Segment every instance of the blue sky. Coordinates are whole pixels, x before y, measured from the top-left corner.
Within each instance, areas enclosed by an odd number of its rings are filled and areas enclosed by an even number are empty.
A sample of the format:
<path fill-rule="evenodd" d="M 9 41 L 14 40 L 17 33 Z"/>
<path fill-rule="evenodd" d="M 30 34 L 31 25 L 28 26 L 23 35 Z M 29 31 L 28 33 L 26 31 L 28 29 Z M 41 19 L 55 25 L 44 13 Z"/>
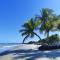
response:
<path fill-rule="evenodd" d="M 23 39 L 23 36 L 22 38 L 21 33 L 20 35 L 18 31 L 19 31 L 20 28 L 21 30 L 21 25 L 25 23 L 24 22 L 28 21 L 29 19 L 30 18 L 34 16 L 35 16 L 35 15 L 40 13 L 40 9 L 43 8 L 50 8 L 54 10 L 56 14 L 60 14 L 60 0 L 0 0 L 0 43 L 16 43 L 20 42 L 21 43 Z M 35 39 L 31 39 L 33 40 L 37 40 L 37 37 L 33 38 Z M 43 37 L 43 35 L 40 36 Z"/>

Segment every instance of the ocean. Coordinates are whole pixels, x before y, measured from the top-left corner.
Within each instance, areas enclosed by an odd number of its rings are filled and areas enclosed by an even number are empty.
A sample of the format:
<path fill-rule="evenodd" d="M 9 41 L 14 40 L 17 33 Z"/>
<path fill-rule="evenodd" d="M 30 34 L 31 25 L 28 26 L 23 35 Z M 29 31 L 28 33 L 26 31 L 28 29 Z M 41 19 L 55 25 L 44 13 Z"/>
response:
<path fill-rule="evenodd" d="M 13 47 L 19 45 L 21 43 L 0 43 L 0 53 L 4 51 L 12 49 Z"/>

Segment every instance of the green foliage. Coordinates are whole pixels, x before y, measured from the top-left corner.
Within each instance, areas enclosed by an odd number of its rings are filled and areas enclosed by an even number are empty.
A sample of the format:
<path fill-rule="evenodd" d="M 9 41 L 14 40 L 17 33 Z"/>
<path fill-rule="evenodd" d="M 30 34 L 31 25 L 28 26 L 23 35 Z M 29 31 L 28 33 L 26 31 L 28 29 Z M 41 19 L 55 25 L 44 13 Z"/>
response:
<path fill-rule="evenodd" d="M 36 28 L 41 24 L 41 20 L 39 20 L 35 22 L 35 28 Z"/>
<path fill-rule="evenodd" d="M 38 43 L 42 45 L 47 44 L 47 40 L 45 39 L 41 39 L 43 40 L 39 40 Z"/>
<path fill-rule="evenodd" d="M 25 23 L 21 26 L 24 28 L 19 31 L 20 32 L 22 33 L 22 36 L 26 36 L 25 37 L 23 41 L 23 44 L 25 40 L 29 37 L 33 38 L 35 34 L 40 40 L 40 38 L 34 31 L 40 22 L 39 23 L 35 22 L 33 18 L 32 18 L 26 23 Z"/>
<path fill-rule="evenodd" d="M 50 36 L 48 42 L 49 45 L 53 45 L 60 41 L 60 40 L 57 34 Z"/>
<path fill-rule="evenodd" d="M 42 20 L 43 26 L 46 22 L 47 21 L 52 19 L 54 14 L 53 15 L 53 10 L 48 8 L 43 8 L 41 11 L 41 15 L 40 19 Z"/>
<path fill-rule="evenodd" d="M 41 10 L 41 17 L 40 18 L 42 22 L 41 21 L 40 32 L 41 32 L 45 31 L 46 33 L 50 31 L 49 30 L 53 28 L 53 23 L 52 25 L 53 20 L 53 17 L 55 17 L 54 13 L 53 15 L 53 10 L 52 9 L 44 8 Z"/>
<path fill-rule="evenodd" d="M 53 27 L 52 21 L 47 21 L 46 24 L 43 25 L 40 29 L 41 31 L 45 31 L 47 33 L 52 30 L 54 26 Z"/>
<path fill-rule="evenodd" d="M 57 26 L 57 29 L 60 30 L 60 22 Z"/>
<path fill-rule="evenodd" d="M 37 42 L 40 43 L 42 46 L 44 44 L 53 45 L 59 42 L 60 40 L 57 34 L 56 34 L 54 35 L 53 35 L 48 38 L 49 40 L 47 42 L 47 38 L 40 40 Z"/>
<path fill-rule="evenodd" d="M 57 36 L 55 35 L 53 35 L 49 37 L 49 32 L 51 31 L 60 30 L 60 15 L 58 15 L 54 14 L 53 10 L 48 8 L 44 8 L 40 11 L 40 15 L 36 17 L 38 18 L 36 19 L 37 18 L 32 18 L 27 22 L 22 25 L 23 29 L 22 29 L 18 32 L 21 32 L 23 37 L 24 35 L 25 37 L 23 41 L 25 41 L 26 38 L 31 37 L 31 38 L 34 37 L 35 34 L 38 38 L 39 36 L 39 40 L 41 40 L 40 36 L 36 34 L 38 33 L 35 32 L 36 28 L 39 28 L 37 30 L 41 31 L 39 32 L 41 33 L 45 32 L 46 35 L 47 33 L 47 38 L 43 41 L 43 40 L 39 42 L 45 43 L 44 42 L 50 44 L 50 41 L 52 43 L 58 41 L 59 40 Z M 47 40 L 49 41 L 46 41 Z"/>

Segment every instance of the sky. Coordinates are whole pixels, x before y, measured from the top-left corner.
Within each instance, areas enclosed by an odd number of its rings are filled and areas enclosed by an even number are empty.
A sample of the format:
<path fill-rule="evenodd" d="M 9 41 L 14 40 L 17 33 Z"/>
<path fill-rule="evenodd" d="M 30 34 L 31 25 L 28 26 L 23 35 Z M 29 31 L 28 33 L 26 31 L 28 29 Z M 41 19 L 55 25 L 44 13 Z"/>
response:
<path fill-rule="evenodd" d="M 54 10 L 56 14 L 60 14 L 60 0 L 0 0 L 0 43 L 21 43 L 24 37 L 21 36 L 21 33 L 19 33 L 19 29 L 23 28 L 20 26 L 23 24 L 31 18 L 40 13 L 40 10 L 43 8 L 50 8 Z M 35 38 L 31 40 L 37 40 L 39 38 L 35 37 Z M 41 38 L 45 37 L 42 35 L 41 35 L 40 34 Z M 28 39 L 30 40 L 32 39 Z"/>

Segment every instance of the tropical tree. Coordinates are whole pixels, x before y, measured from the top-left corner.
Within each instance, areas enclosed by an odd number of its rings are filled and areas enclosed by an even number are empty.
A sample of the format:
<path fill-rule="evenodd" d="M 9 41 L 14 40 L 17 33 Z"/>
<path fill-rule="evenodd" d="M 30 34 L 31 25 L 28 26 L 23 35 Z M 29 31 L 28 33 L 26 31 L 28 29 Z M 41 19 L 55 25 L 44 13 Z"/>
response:
<path fill-rule="evenodd" d="M 46 39 L 48 38 L 45 38 L 41 40 L 40 40 L 37 42 L 43 45 L 44 44 L 50 45 L 54 45 L 57 44 L 60 40 L 59 36 L 56 34 L 49 36 L 49 40 L 47 41 Z"/>
<path fill-rule="evenodd" d="M 55 14 L 54 14 L 52 9 L 44 8 L 40 11 L 40 15 L 36 16 L 34 20 L 34 18 L 32 18 L 27 22 L 22 25 L 23 29 L 22 29 L 18 32 L 21 32 L 23 37 L 24 35 L 25 37 L 23 40 L 23 44 L 25 40 L 29 37 L 32 37 L 30 38 L 34 37 L 35 34 L 39 39 L 40 40 L 41 40 L 40 36 L 35 32 L 36 29 L 39 28 L 37 29 L 41 32 L 39 33 L 45 32 L 46 35 L 47 33 L 47 41 L 49 37 L 49 32 L 52 31 L 54 31 L 56 29 L 60 30 L 60 16 L 58 16 Z"/>
<path fill-rule="evenodd" d="M 53 24 L 57 31 L 58 29 L 59 31 L 60 19 L 60 15 L 56 16 L 54 16 L 53 21 L 54 19 Z"/>
<path fill-rule="evenodd" d="M 48 20 L 52 20 L 54 13 L 53 15 L 53 10 L 48 8 L 44 8 L 40 11 L 40 15 L 37 15 L 37 18 L 43 22 L 41 24 L 43 27 L 44 23 L 45 25 Z"/>
<path fill-rule="evenodd" d="M 47 41 L 49 37 L 49 32 L 53 30 L 54 26 L 52 23 L 52 21 L 47 21 L 45 25 L 40 29 L 40 31 L 44 31 L 45 33 L 46 35 L 47 33 Z"/>
<path fill-rule="evenodd" d="M 44 8 L 41 10 L 40 16 L 36 17 L 39 18 L 41 20 L 40 29 L 39 28 L 40 32 L 44 32 L 43 31 L 47 34 L 47 41 L 49 36 L 49 31 L 51 31 L 54 27 L 54 26 L 53 22 L 57 20 L 57 16 L 54 14 L 52 9 Z"/>
<path fill-rule="evenodd" d="M 21 35 L 26 37 L 23 39 L 23 44 L 25 40 L 29 37 L 32 37 L 30 38 L 34 37 L 35 34 L 40 40 L 41 40 L 40 36 L 35 32 L 36 27 L 42 22 L 40 20 L 36 22 L 35 22 L 33 18 L 30 19 L 30 20 L 22 25 L 23 29 L 22 29 L 18 32 L 21 32 L 23 34 Z"/>

